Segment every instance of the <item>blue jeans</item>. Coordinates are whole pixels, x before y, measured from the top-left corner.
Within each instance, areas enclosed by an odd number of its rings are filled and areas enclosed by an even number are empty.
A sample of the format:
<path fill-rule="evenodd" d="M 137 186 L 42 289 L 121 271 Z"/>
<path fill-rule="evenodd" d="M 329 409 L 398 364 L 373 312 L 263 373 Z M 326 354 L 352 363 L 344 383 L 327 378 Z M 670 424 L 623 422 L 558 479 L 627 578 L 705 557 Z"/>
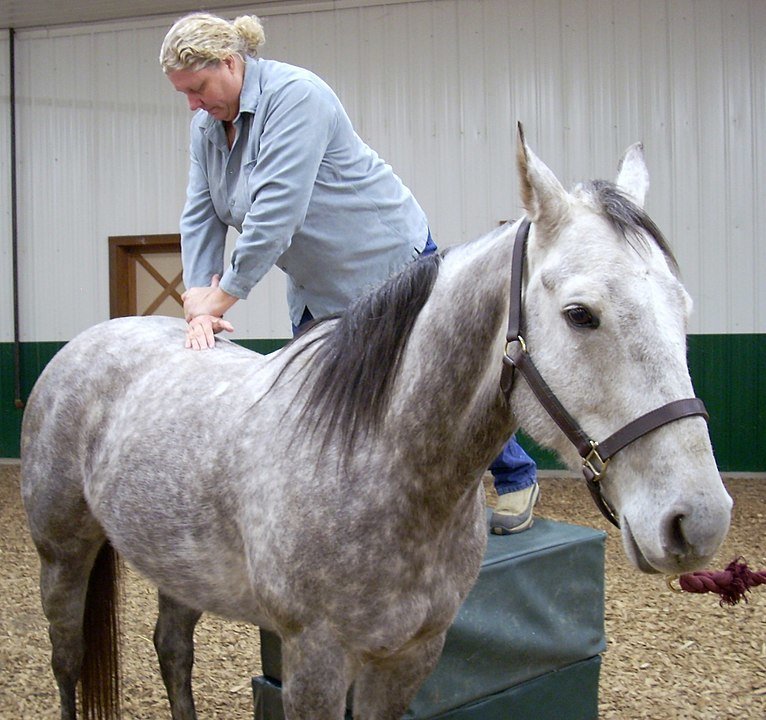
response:
<path fill-rule="evenodd" d="M 494 460 L 489 469 L 493 476 L 495 488 L 499 495 L 524 489 L 536 483 L 536 464 L 517 442 L 514 435 L 509 439 L 498 457 Z M 421 257 L 436 253 L 437 247 L 433 240 L 429 229 L 426 245 L 421 253 Z M 308 308 L 305 308 L 299 326 L 292 325 L 293 335 L 295 335 L 303 325 L 314 319 Z"/>
<path fill-rule="evenodd" d="M 512 434 L 499 455 L 488 468 L 494 477 L 494 486 L 499 495 L 510 492 L 515 492 L 532 486 L 537 481 L 536 465 L 534 461 L 523 449 Z"/>
<path fill-rule="evenodd" d="M 307 307 L 305 307 L 299 325 L 291 324 L 293 335 L 294 338 L 302 328 L 308 323 L 314 319 L 312 314 Z"/>

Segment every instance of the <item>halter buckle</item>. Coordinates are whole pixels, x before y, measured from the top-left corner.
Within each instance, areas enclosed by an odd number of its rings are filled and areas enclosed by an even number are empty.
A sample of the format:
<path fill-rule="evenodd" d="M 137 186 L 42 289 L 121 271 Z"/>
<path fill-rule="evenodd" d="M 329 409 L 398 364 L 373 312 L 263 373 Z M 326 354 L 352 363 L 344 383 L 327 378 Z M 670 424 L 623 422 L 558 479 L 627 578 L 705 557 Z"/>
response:
<path fill-rule="evenodd" d="M 598 443 L 592 440 L 588 440 L 591 447 L 590 451 L 583 459 L 583 467 L 584 471 L 591 482 L 597 483 L 605 476 L 610 459 L 603 459 L 598 451 Z"/>

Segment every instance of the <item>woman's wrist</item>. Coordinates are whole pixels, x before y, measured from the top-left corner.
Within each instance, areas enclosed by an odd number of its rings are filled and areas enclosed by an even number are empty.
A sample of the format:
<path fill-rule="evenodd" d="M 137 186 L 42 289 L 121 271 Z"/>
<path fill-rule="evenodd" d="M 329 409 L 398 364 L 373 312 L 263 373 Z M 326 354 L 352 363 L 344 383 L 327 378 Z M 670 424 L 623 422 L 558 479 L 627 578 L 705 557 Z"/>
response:
<path fill-rule="evenodd" d="M 188 322 L 196 316 L 209 315 L 221 317 L 236 303 L 238 299 L 218 287 L 217 277 L 215 277 L 211 286 L 190 288 L 182 295 L 185 316 Z"/>
<path fill-rule="evenodd" d="M 211 289 L 210 298 L 211 306 L 216 311 L 208 313 L 222 318 L 227 311 L 237 302 L 238 298 L 231 295 L 219 287 L 215 287 Z"/>

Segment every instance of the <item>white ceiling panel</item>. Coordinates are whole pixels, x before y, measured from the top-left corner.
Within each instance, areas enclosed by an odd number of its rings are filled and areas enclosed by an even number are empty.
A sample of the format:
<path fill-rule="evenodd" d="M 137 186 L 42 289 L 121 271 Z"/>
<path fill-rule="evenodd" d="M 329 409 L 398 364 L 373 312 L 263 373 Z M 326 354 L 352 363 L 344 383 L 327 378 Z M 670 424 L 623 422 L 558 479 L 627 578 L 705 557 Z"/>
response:
<path fill-rule="evenodd" d="M 50 0 L 0 0 L 0 28 L 12 28 L 16 29 L 65 25 L 126 19 L 159 15 L 181 14 L 202 9 L 213 11 L 224 8 L 230 8 L 243 5 L 242 2 L 221 0 L 203 0 L 196 2 L 188 0 L 66 0 L 57 2 Z M 281 0 L 259 0 L 257 3 L 247 3 L 248 11 L 257 13 L 259 8 L 265 5 L 312 5 L 329 4 L 324 0 L 302 0 L 298 3 Z"/>

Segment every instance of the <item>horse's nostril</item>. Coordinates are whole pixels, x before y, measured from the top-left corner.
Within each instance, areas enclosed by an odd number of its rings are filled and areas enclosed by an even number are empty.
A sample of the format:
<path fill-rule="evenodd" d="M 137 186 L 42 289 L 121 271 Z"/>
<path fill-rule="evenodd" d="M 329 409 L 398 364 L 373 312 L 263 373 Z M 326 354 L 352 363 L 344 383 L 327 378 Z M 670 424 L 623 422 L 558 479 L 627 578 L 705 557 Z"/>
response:
<path fill-rule="evenodd" d="M 666 525 L 665 540 L 665 550 L 670 553 L 679 556 L 687 555 L 691 550 L 689 541 L 684 532 L 684 522 L 686 518 L 686 514 L 682 512 L 671 512 Z"/>
<path fill-rule="evenodd" d="M 673 520 L 671 526 L 671 535 L 673 543 L 679 548 L 687 548 L 687 542 L 683 532 L 683 528 L 682 524 L 686 516 L 679 514 Z"/>
<path fill-rule="evenodd" d="M 718 549 L 728 529 L 729 523 L 729 502 L 716 504 L 708 503 L 695 508 L 682 503 L 668 509 L 662 520 L 661 529 L 663 550 L 668 555 L 687 566 L 707 559 Z"/>

